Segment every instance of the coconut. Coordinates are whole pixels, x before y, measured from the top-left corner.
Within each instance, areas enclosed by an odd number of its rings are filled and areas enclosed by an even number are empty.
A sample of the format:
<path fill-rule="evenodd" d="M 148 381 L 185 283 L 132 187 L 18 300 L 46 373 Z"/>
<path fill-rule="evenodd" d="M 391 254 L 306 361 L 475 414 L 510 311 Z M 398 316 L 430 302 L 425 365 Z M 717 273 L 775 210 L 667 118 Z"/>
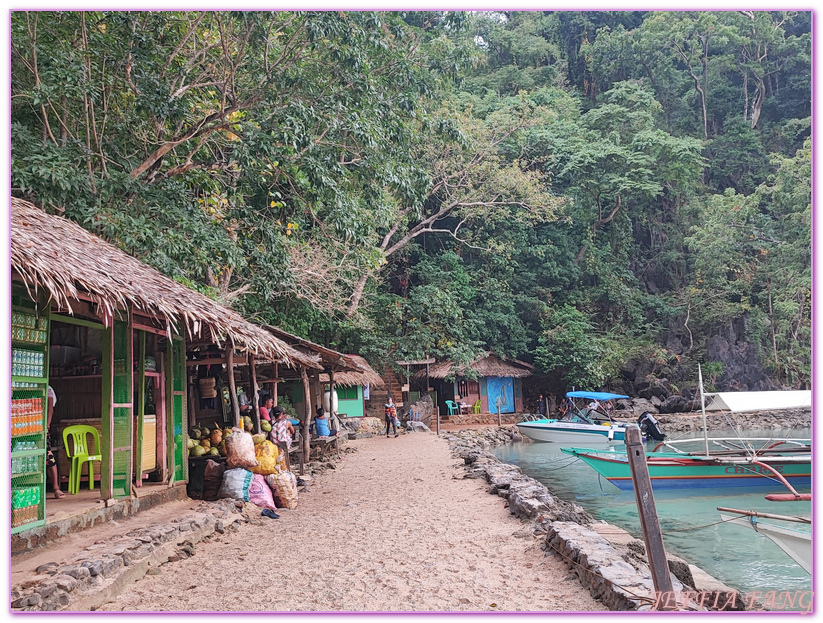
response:
<path fill-rule="evenodd" d="M 191 455 L 196 457 L 200 457 L 207 453 L 207 449 L 200 445 L 196 445 L 192 448 L 191 453 Z"/>
<path fill-rule="evenodd" d="M 213 447 L 209 450 L 208 454 L 212 456 L 217 456 L 220 454 L 218 448 L 214 447 Z"/>
<path fill-rule="evenodd" d="M 217 428 L 212 431 L 210 439 L 212 445 L 215 446 L 220 444 L 223 438 L 223 434 L 221 429 Z"/>
<path fill-rule="evenodd" d="M 266 432 L 270 432 L 272 429 L 271 423 L 267 420 L 263 420 L 262 422 L 261 420 L 261 429 Z"/>
<path fill-rule="evenodd" d="M 259 434 L 252 435 L 252 439 L 253 439 L 255 445 L 259 444 L 266 440 L 267 435 L 261 433 Z"/>
<path fill-rule="evenodd" d="M 201 439 L 200 444 L 205 450 L 209 450 L 211 447 L 211 443 L 209 439 Z"/>

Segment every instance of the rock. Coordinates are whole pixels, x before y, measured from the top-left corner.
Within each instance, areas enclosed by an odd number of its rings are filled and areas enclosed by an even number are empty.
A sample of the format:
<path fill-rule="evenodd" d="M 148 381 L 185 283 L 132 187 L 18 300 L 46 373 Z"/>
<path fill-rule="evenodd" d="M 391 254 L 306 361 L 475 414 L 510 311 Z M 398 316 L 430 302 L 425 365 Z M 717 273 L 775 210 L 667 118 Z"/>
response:
<path fill-rule="evenodd" d="M 28 606 L 35 606 L 40 604 L 42 600 L 40 594 L 36 593 L 31 594 L 17 599 L 12 602 L 11 605 L 12 608 L 22 608 Z"/>
<path fill-rule="evenodd" d="M 408 421 L 405 423 L 405 427 L 408 432 L 431 432 L 431 430 L 426 424 L 421 421 Z"/>
<path fill-rule="evenodd" d="M 79 583 L 76 579 L 70 576 L 66 575 L 59 575 L 54 577 L 54 581 L 57 586 L 67 592 L 69 592 L 75 589 Z"/>
<path fill-rule="evenodd" d="M 46 599 L 53 595 L 58 589 L 58 586 L 54 583 L 45 583 L 36 588 L 35 591 L 40 594 L 43 599 Z"/>
<path fill-rule="evenodd" d="M 79 580 L 89 577 L 90 573 L 89 569 L 83 566 L 72 566 L 60 568 L 60 573 L 67 575 Z"/>
<path fill-rule="evenodd" d="M 54 574 L 59 565 L 55 562 L 51 562 L 40 565 L 36 568 L 35 573 L 40 574 L 44 574 L 48 573 L 50 574 Z"/>
<path fill-rule="evenodd" d="M 87 568 L 91 576 L 100 576 L 103 572 L 103 562 L 99 561 L 85 561 L 80 565 Z"/>

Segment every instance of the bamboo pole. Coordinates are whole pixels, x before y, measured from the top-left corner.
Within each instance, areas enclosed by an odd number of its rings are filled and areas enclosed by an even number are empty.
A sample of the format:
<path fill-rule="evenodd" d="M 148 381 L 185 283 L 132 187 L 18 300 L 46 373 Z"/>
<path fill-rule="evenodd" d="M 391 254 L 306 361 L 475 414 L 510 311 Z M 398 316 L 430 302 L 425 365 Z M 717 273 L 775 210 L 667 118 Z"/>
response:
<path fill-rule="evenodd" d="M 248 362 L 250 373 L 250 377 L 252 393 L 252 417 L 256 433 L 262 433 L 260 418 L 258 391 L 258 386 L 256 372 L 254 353 L 248 352 Z"/>
<path fill-rule="evenodd" d="M 705 452 L 706 456 L 709 456 L 709 445 L 707 431 L 707 423 L 705 409 L 705 401 L 701 366 L 698 362 L 699 383 L 701 406 L 703 430 L 705 446 Z"/>
<path fill-rule="evenodd" d="M 303 455 L 308 461 L 310 449 L 310 437 L 309 430 L 311 419 L 311 409 L 310 405 L 311 395 L 309 382 L 305 367 L 301 366 L 300 371 L 304 394 L 305 415 L 301 425 L 301 429 L 303 440 Z"/>
<path fill-rule="evenodd" d="M 273 400 L 273 406 L 278 406 L 278 398 L 277 394 L 278 388 L 278 382 L 276 379 L 272 384 L 271 393 Z M 274 373 L 275 379 L 279 378 L 279 365 L 276 361 L 274 364 Z"/>
<path fill-rule="evenodd" d="M 239 405 L 236 390 L 234 367 L 233 342 L 226 345 L 227 346 L 225 359 L 228 370 L 228 378 L 230 393 L 230 399 L 234 416 L 234 425 L 237 427 L 243 428 L 240 419 Z M 217 399 L 222 399 L 219 395 Z"/>

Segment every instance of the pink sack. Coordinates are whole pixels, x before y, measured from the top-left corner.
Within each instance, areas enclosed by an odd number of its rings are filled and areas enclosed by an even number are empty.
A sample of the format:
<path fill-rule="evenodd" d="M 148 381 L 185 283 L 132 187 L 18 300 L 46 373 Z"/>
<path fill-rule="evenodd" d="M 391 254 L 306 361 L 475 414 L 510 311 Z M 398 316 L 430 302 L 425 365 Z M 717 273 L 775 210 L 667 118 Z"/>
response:
<path fill-rule="evenodd" d="M 276 510 L 272 492 L 263 475 L 259 474 L 255 474 L 249 488 L 249 501 L 262 508 L 268 508 L 272 510 Z"/>

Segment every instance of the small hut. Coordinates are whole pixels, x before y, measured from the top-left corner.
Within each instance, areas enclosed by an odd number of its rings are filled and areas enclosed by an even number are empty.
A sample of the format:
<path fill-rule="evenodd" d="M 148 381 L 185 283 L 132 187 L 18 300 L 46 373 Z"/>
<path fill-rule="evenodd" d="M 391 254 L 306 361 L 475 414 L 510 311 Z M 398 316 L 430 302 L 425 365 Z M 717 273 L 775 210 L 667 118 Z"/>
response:
<path fill-rule="evenodd" d="M 365 410 L 366 390 L 371 396 L 371 390 L 375 387 L 380 387 L 384 385 L 383 381 L 362 356 L 346 355 L 360 365 L 361 371 L 340 372 L 335 375 L 337 402 L 336 411 L 339 417 L 352 418 L 365 416 Z M 319 381 L 324 384 L 324 388 L 328 393 L 330 378 L 328 374 L 320 374 Z M 325 405 L 329 411 L 329 405 Z"/>
<path fill-rule="evenodd" d="M 467 404 L 473 409 L 478 402 L 481 413 L 501 413 L 501 414 L 523 412 L 523 399 L 521 379 L 530 376 L 534 373 L 534 367 L 526 362 L 505 359 L 487 351 L 469 364 L 461 365 L 451 362 L 440 362 L 428 366 L 428 374 L 432 384 L 436 387 L 438 404 L 441 414 L 448 414 L 446 400 Z M 415 373 L 416 377 L 426 373 L 424 369 Z"/>
<path fill-rule="evenodd" d="M 63 217 L 50 215 L 28 202 L 12 197 L 10 251 L 12 287 L 11 316 L 12 356 L 12 534 L 44 524 L 46 517 L 46 421 L 49 385 L 56 395 L 51 430 L 55 445 L 62 446 L 65 427 L 88 426 L 98 431 L 102 460 L 94 472 L 101 482 L 83 484 L 94 492 L 91 505 L 102 499 L 107 506 L 133 495 L 132 485 L 140 487 L 144 478 L 158 486 L 179 487 L 188 481 L 187 424 L 190 390 L 186 368 L 191 349 L 210 345 L 216 355 L 210 365 L 225 366 L 232 384 L 234 363 L 253 361 L 254 356 L 287 365 L 300 365 L 285 342 L 203 295 L 176 282 Z M 65 485 L 70 472 L 64 449 L 57 453 L 61 485 Z"/>

